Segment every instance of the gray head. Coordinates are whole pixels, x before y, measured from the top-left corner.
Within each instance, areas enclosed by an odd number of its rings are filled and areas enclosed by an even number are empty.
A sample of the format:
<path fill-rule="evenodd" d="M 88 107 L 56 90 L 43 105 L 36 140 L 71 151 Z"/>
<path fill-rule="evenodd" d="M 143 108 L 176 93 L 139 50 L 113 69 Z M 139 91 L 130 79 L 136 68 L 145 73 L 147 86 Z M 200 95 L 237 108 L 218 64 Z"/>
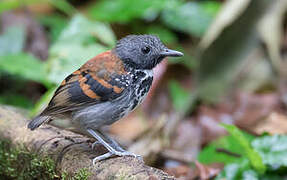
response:
<path fill-rule="evenodd" d="M 115 51 L 119 58 L 124 61 L 125 64 L 131 67 L 138 69 L 152 69 L 166 57 L 169 56 L 176 57 L 183 56 L 183 53 L 176 51 L 168 49 L 160 40 L 157 36 L 149 35 L 130 35 L 123 38 L 117 42 L 115 49 Z"/>

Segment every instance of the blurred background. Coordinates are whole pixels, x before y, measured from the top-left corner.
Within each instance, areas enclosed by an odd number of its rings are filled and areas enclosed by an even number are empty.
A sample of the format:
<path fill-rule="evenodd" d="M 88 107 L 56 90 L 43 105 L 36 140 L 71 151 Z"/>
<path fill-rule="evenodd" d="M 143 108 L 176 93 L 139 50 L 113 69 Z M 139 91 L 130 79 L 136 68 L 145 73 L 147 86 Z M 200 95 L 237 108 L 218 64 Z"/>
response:
<path fill-rule="evenodd" d="M 287 0 L 131 0 L 0 0 L 0 103 L 25 109 L 33 117 L 47 105 L 55 89 L 64 78 L 92 57 L 113 47 L 118 39 L 130 34 L 156 34 L 170 48 L 184 52 L 185 56 L 181 58 L 170 58 L 156 67 L 153 85 L 148 97 L 138 109 L 126 118 L 112 125 L 110 132 L 119 142 L 134 152 L 143 155 L 147 164 L 162 169 L 170 174 L 182 179 L 285 179 L 287 174 L 287 128 L 287 33 L 286 29 L 287 19 Z"/>

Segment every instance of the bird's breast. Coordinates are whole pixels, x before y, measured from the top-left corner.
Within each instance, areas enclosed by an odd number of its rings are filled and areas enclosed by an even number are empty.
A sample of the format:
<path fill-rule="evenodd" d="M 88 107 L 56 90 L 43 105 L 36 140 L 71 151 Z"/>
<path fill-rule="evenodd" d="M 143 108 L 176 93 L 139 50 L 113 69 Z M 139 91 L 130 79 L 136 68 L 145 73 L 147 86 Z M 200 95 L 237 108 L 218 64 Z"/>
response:
<path fill-rule="evenodd" d="M 153 78 L 153 71 L 151 70 L 132 70 L 127 73 L 127 77 L 122 77 L 118 79 L 114 79 L 120 83 L 126 85 L 126 89 L 122 96 L 116 100 L 115 100 L 114 104 L 117 104 L 117 106 L 115 114 L 118 114 L 119 119 L 127 115 L 139 105 L 144 99 L 148 93 L 149 90 L 152 84 Z"/>
<path fill-rule="evenodd" d="M 131 88 L 133 93 L 132 92 L 131 107 L 130 109 L 133 110 L 144 100 L 147 95 L 150 88 L 152 84 L 153 78 L 153 71 L 151 70 L 138 70 L 133 73 L 134 74 L 133 81 Z"/>

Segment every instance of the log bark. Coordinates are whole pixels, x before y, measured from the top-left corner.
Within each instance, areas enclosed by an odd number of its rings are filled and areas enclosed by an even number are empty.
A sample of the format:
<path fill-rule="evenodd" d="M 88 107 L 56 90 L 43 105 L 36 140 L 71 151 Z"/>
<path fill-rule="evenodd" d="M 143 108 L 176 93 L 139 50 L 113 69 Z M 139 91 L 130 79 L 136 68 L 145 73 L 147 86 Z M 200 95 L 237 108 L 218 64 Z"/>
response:
<path fill-rule="evenodd" d="M 174 177 L 170 176 L 166 173 L 158 169 L 145 165 L 144 162 L 132 157 L 115 157 L 99 162 L 94 165 L 92 163 L 92 159 L 105 151 L 103 147 L 99 145 L 93 150 L 91 149 L 91 145 L 94 140 L 88 138 L 81 135 L 54 127 L 49 125 L 45 125 L 33 131 L 26 128 L 28 120 L 21 110 L 5 106 L 0 106 L 0 136 L 11 141 L 15 146 L 20 146 L 24 145 L 32 153 L 36 153 L 42 156 L 48 156 L 55 161 L 58 172 L 66 172 L 71 175 L 79 171 L 80 169 L 85 168 L 91 173 L 88 179 L 174 179 Z"/>

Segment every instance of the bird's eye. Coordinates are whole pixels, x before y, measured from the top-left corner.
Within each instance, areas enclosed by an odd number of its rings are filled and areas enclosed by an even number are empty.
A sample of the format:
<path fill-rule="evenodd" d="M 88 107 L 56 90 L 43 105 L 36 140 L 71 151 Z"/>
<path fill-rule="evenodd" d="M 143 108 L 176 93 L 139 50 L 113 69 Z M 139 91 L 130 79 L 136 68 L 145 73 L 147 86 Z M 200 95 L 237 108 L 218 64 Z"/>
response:
<path fill-rule="evenodd" d="M 147 46 L 146 46 L 141 49 L 144 54 L 148 54 L 150 52 L 150 48 Z"/>

